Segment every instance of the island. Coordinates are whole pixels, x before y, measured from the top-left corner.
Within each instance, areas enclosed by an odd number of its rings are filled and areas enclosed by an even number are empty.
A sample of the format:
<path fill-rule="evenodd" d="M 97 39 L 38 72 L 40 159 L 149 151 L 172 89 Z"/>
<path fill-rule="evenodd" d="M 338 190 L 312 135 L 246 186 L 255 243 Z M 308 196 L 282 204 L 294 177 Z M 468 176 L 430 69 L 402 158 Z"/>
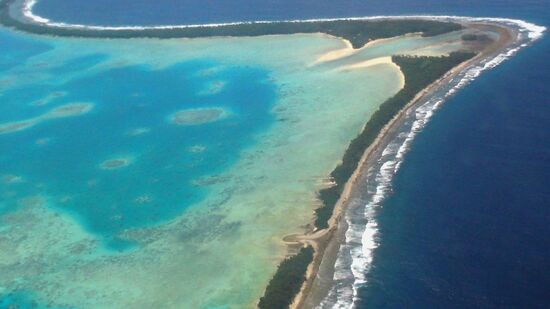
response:
<path fill-rule="evenodd" d="M 370 118 L 364 120 L 363 129 L 349 144 L 341 159 L 316 192 L 318 198 L 312 205 L 311 222 L 303 222 L 303 234 L 282 235 L 287 253 L 284 259 L 277 261 L 278 267 L 256 305 L 263 309 L 298 308 L 314 308 L 321 304 L 333 284 L 334 266 L 348 227 L 344 215 L 350 209 L 349 201 L 355 192 L 355 185 L 383 155 L 383 151 L 398 134 L 398 128 L 410 124 L 410 115 L 436 94 L 445 91 L 448 97 L 472 78 L 471 74 L 492 67 L 504 58 L 516 52 L 520 45 L 530 41 L 521 23 L 507 20 L 472 18 L 416 16 L 261 22 L 246 22 L 215 25 L 140 27 L 106 27 L 58 24 L 29 17 L 29 1 L 5 0 L 0 3 L 0 25 L 36 35 L 63 37 L 98 39 L 106 38 L 113 39 L 147 38 L 164 39 L 185 38 L 252 37 L 302 34 L 323 34 L 341 39 L 348 45 L 347 49 L 328 52 L 316 62 L 335 66 L 341 71 L 387 64 L 396 65 L 403 77 L 403 84 L 399 91 L 380 105 Z M 427 46 L 425 54 L 398 53 L 348 65 L 336 65 L 340 60 L 350 57 L 375 45 L 382 46 L 389 40 L 411 36 L 428 38 L 454 33 L 459 37 L 434 42 L 434 46 Z M 168 123 L 180 128 L 217 124 L 234 116 L 221 107 L 207 107 L 175 111 L 168 118 Z M 72 103 L 55 108 L 44 115 L 29 120 L 0 124 L 0 135 L 23 130 L 43 120 L 83 115 L 92 109 L 92 103 Z M 111 170 L 127 166 L 131 160 L 126 158 L 112 158 L 101 163 L 99 168 Z M 189 153 L 199 154 L 206 151 L 207 146 L 197 145 L 188 148 Z M 134 199 L 140 204 L 149 204 L 154 200 L 146 194 Z M 128 135 L 135 136 L 150 132 L 148 128 L 129 131 Z M 208 93 L 215 94 L 226 84 L 218 81 Z M 437 48 L 439 55 L 431 55 L 429 48 Z M 448 48 L 448 52 L 438 50 Z"/>

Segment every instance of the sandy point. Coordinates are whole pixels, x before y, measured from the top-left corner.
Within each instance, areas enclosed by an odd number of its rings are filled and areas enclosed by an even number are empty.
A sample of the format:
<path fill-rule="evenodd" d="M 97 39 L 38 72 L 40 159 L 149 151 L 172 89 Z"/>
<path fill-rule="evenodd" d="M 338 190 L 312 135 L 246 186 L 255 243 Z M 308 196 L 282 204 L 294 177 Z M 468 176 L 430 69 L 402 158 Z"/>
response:
<path fill-rule="evenodd" d="M 344 58 L 353 54 L 357 52 L 353 47 L 350 41 L 342 39 L 341 40 L 345 46 L 344 48 L 329 51 L 325 53 L 318 57 L 314 63 L 314 65 L 326 62 L 328 62 Z"/>
<path fill-rule="evenodd" d="M 368 42 L 360 48 L 354 48 L 349 40 L 341 39 L 345 47 L 338 49 L 329 51 L 323 54 L 316 59 L 313 65 L 316 65 L 328 62 L 339 60 L 353 55 L 357 53 L 366 49 L 370 48 L 390 42 L 409 37 L 417 37 L 421 35 L 421 33 L 411 33 L 398 36 L 387 38 L 378 39 L 372 40 Z"/>
<path fill-rule="evenodd" d="M 368 68 L 373 67 L 379 65 L 388 65 L 393 67 L 400 72 L 400 89 L 404 88 L 405 82 L 405 77 L 401 69 L 397 64 L 393 62 L 391 56 L 386 56 L 384 57 L 380 57 L 347 65 L 337 68 L 338 71 L 349 71 Z"/>
<path fill-rule="evenodd" d="M 339 67 L 338 70 L 341 71 L 353 70 L 357 69 L 366 68 L 378 65 L 394 65 L 394 64 L 390 55 L 386 57 L 380 57 L 359 62 Z"/>

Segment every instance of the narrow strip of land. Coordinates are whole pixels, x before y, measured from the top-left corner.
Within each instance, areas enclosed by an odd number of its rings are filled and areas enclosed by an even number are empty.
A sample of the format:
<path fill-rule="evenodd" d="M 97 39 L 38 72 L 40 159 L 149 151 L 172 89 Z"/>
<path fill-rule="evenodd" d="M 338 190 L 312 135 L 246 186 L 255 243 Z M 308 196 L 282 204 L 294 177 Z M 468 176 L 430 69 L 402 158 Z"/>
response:
<path fill-rule="evenodd" d="M 331 174 L 331 186 L 320 190 L 319 197 L 324 205 L 317 209 L 314 225 L 317 229 L 302 235 L 289 235 L 283 240 L 298 253 L 284 260 L 266 290 L 259 304 L 259 308 L 311 308 L 318 304 L 326 293 L 332 279 L 333 266 L 320 268 L 321 263 L 334 260 L 345 229 L 342 218 L 350 196 L 362 171 L 368 168 L 368 163 L 389 141 L 389 132 L 401 123 L 404 113 L 412 108 L 470 65 L 491 57 L 515 41 L 517 34 L 501 25 L 488 23 L 466 23 L 455 21 L 444 21 L 425 18 L 389 18 L 373 20 L 329 20 L 298 22 L 289 21 L 265 23 L 257 22 L 198 27 L 151 28 L 137 29 L 131 28 L 119 29 L 78 26 L 61 27 L 25 19 L 21 16 L 12 16 L 11 7 L 21 4 L 21 0 L 2 0 L 0 4 L 0 24 L 33 34 L 85 38 L 160 38 L 243 37 L 305 33 L 323 33 L 344 39 L 348 46 L 321 56 L 315 63 L 334 61 L 354 54 L 359 49 L 368 47 L 396 37 L 413 34 L 428 37 L 468 28 L 480 31 L 498 33 L 498 40 L 484 40 L 488 37 L 467 37 L 472 50 L 453 53 L 444 57 L 386 56 L 340 67 L 339 70 L 355 70 L 383 64 L 397 66 L 403 72 L 401 89 L 395 96 L 383 103 L 378 111 L 369 119 L 360 135 L 350 143 L 341 163 Z M 473 51 L 479 52 L 474 57 Z"/>
<path fill-rule="evenodd" d="M 306 280 L 300 292 L 294 300 L 290 308 L 313 308 L 319 304 L 328 293 L 331 284 L 334 271 L 334 263 L 336 259 L 340 244 L 344 239 L 344 234 L 347 227 L 343 218 L 343 214 L 346 209 L 350 197 L 353 191 L 357 189 L 357 182 L 363 172 L 367 170 L 375 163 L 381 152 L 390 142 L 396 127 L 402 125 L 404 116 L 408 111 L 414 108 L 424 101 L 442 86 L 446 84 L 465 69 L 475 64 L 493 57 L 517 41 L 518 34 L 515 30 L 493 23 L 473 23 L 466 26 L 476 29 L 495 32 L 499 34 L 497 41 L 484 42 L 483 46 L 476 46 L 480 51 L 476 56 L 469 58 L 457 59 L 456 63 L 446 70 L 437 78 L 424 87 L 420 88 L 406 104 L 392 115 L 391 119 L 385 123 L 370 142 L 363 145 L 367 145 L 354 166 L 351 175 L 346 180 L 340 190 L 335 190 L 337 185 L 326 189 L 339 193 L 331 196 L 329 202 L 334 201 L 333 207 L 326 222 L 326 226 L 319 222 L 324 228 L 309 234 L 288 236 L 284 239 L 291 244 L 298 242 L 316 249 L 312 264 L 306 276 Z M 406 82 L 410 84 L 415 75 L 411 71 L 407 72 L 399 58 L 393 57 L 404 71 Z M 423 73 L 426 67 L 421 65 Z M 414 62 L 414 57 L 408 57 Z M 348 151 L 353 147 L 353 141 Z M 316 223 L 320 220 L 318 215 Z M 401 60 L 408 58 L 403 56 Z M 434 58 L 432 57 L 419 57 L 423 58 Z"/>

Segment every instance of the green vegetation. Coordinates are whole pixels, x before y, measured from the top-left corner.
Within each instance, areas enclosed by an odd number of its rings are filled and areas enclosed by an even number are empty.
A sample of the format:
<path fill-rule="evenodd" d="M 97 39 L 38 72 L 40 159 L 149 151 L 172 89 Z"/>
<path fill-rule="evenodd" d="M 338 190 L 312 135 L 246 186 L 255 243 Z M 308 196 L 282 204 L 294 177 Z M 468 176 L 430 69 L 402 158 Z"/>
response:
<path fill-rule="evenodd" d="M 231 25 L 203 27 L 152 29 L 134 29 L 120 30 L 52 27 L 23 21 L 12 17 L 9 12 L 11 6 L 15 0 L 4 0 L 0 5 L 0 23 L 6 26 L 13 27 L 31 33 L 75 37 L 133 38 L 138 37 L 161 38 L 189 38 L 223 36 L 254 36 L 282 34 L 309 33 L 324 33 L 350 40 L 354 48 L 359 48 L 369 41 L 375 39 L 392 37 L 410 33 L 420 33 L 424 36 L 432 36 L 462 29 L 461 25 L 456 23 L 416 19 L 344 20 L 305 22 L 284 22 L 262 23 L 255 22 Z"/>
<path fill-rule="evenodd" d="M 315 226 L 320 229 L 328 228 L 328 221 L 332 215 L 334 207 L 340 196 L 346 183 L 357 167 L 364 152 L 374 141 L 382 129 L 406 104 L 412 100 L 417 93 L 442 76 L 453 67 L 473 57 L 475 53 L 456 52 L 444 57 L 393 56 L 392 60 L 401 68 L 405 76 L 405 87 L 394 96 L 383 103 L 366 124 L 362 132 L 351 142 L 346 151 L 342 161 L 331 174 L 336 185 L 322 190 L 318 194 L 323 204 L 321 208 L 316 209 L 316 217 Z"/>
<path fill-rule="evenodd" d="M 307 268 L 312 261 L 314 251 L 312 247 L 304 247 L 306 248 L 301 248 L 298 254 L 286 259 L 280 264 L 276 273 L 267 286 L 264 296 L 260 300 L 258 306 L 261 309 L 279 309 L 288 308 L 299 291 L 300 291 L 302 284 L 306 278 L 305 276 Z"/>
<path fill-rule="evenodd" d="M 262 23 L 253 22 L 234 25 L 164 29 L 134 29 L 120 30 L 52 27 L 23 21 L 12 17 L 10 13 L 10 7 L 16 0 L 0 0 L 0 24 L 31 33 L 70 37 L 105 38 L 188 38 L 224 36 L 240 37 L 245 36 L 280 35 L 302 33 L 323 33 L 349 40 L 354 48 L 358 48 L 372 40 L 393 37 L 410 33 L 422 33 L 422 36 L 433 36 L 463 29 L 462 25 L 457 23 L 418 19 L 341 20 L 306 22 L 284 22 Z M 447 57 L 428 57 L 394 56 L 392 60 L 401 67 L 406 79 L 405 87 L 393 97 L 383 103 L 367 123 L 362 131 L 350 144 L 346 151 L 342 163 L 331 173 L 336 185 L 320 191 L 319 196 L 323 203 L 323 207 L 317 208 L 315 226 L 320 229 L 327 228 L 329 219 L 347 181 L 355 170 L 363 153 L 375 139 L 383 127 L 421 90 L 458 64 L 472 57 L 473 53 L 453 53 Z M 307 268 L 313 260 L 314 251 L 312 247 L 301 248 L 299 253 L 282 261 L 275 275 L 271 280 L 258 305 L 260 309 L 278 309 L 287 308 L 299 291 L 304 281 Z M 468 35 L 464 35 L 462 40 L 472 40 Z"/>

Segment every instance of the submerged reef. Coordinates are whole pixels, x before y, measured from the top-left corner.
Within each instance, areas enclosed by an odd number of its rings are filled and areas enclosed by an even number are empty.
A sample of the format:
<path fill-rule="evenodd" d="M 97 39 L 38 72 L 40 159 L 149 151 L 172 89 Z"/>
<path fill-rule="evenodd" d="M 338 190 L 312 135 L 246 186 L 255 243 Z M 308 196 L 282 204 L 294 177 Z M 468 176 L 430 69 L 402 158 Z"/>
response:
<path fill-rule="evenodd" d="M 179 111 L 170 116 L 170 121 L 174 124 L 182 126 L 189 126 L 200 125 L 209 123 L 217 121 L 227 117 L 227 113 L 224 109 L 220 108 L 198 108 L 196 109 L 188 109 Z"/>
<path fill-rule="evenodd" d="M 0 124 L 0 134 L 6 134 L 15 132 L 23 130 L 31 127 L 34 126 L 37 122 L 37 121 L 33 119 L 31 120 L 26 120 L 13 122 L 3 123 L 5 124 Z"/>
<path fill-rule="evenodd" d="M 36 100 L 31 103 L 32 106 L 41 106 L 49 104 L 51 101 L 64 96 L 68 93 L 61 91 L 57 91 L 52 93 L 51 93 L 43 98 Z"/>
<path fill-rule="evenodd" d="M 257 22 L 213 26 L 160 28 L 134 28 L 114 29 L 95 27 L 60 27 L 36 23 L 10 15 L 10 8 L 17 0 L 6 0 L 0 3 L 0 24 L 35 34 L 40 34 L 71 37 L 106 38 L 190 38 L 224 36 L 238 37 L 247 36 L 278 35 L 302 33 L 323 33 L 349 40 L 353 48 L 358 48 L 373 40 L 392 37 L 412 33 L 420 33 L 424 36 L 432 36 L 462 29 L 464 27 L 458 23 L 421 19 L 339 20 L 292 22 L 273 22 L 269 23 Z M 316 210 L 315 228 L 320 229 L 327 228 L 329 219 L 346 183 L 357 167 L 364 152 L 371 145 L 385 125 L 420 91 L 458 64 L 472 57 L 472 53 L 453 53 L 445 57 L 392 56 L 392 61 L 400 67 L 405 76 L 405 87 L 394 96 L 381 105 L 368 122 L 361 133 L 350 144 L 341 163 L 331 174 L 335 186 L 319 191 L 319 197 L 324 205 Z M 315 254 L 313 247 L 302 247 L 297 254 L 289 257 L 282 261 L 258 303 L 258 308 L 288 308 L 300 290 Z M 221 108 L 198 108 L 178 111 L 168 117 L 170 123 L 181 126 L 193 126 L 215 122 L 228 116 L 228 112 Z M 79 115 L 91 110 L 92 105 L 84 103 L 59 106 L 37 119 L 41 120 Z M 100 163 L 99 168 L 110 170 L 121 168 L 130 164 L 132 160 L 128 158 L 113 158 Z M 0 134 L 23 129 L 35 123 L 29 121 L 0 126 Z M 215 82 L 203 91 L 202 95 L 217 94 L 224 86 L 224 82 Z M 155 199 L 150 194 L 144 194 L 133 198 L 134 203 L 141 205 L 150 203 Z M 211 177 L 195 181 L 195 185 L 207 185 L 221 180 Z M 147 133 L 150 129 L 138 128 L 127 132 L 131 137 Z M 199 153 L 206 150 L 206 146 L 196 145 L 187 150 L 193 153 Z"/>
<path fill-rule="evenodd" d="M 205 88 L 205 89 L 200 92 L 200 95 L 206 96 L 209 95 L 213 95 L 218 93 L 222 91 L 226 84 L 226 82 L 224 81 L 215 81 L 211 83 Z"/>
<path fill-rule="evenodd" d="M 133 136 L 131 137 L 143 135 L 148 133 L 152 130 L 150 128 L 142 127 L 140 128 L 132 129 L 127 132 L 126 135 L 129 136 Z"/>
<path fill-rule="evenodd" d="M 87 113 L 92 110 L 94 105 L 91 103 L 69 103 L 71 104 L 62 105 L 52 109 L 48 112 L 44 114 L 37 117 L 32 118 L 23 120 L 4 123 L 0 123 L 0 135 L 5 134 L 12 133 L 24 130 L 32 127 L 44 121 L 60 118 L 73 117 L 82 115 Z"/>
<path fill-rule="evenodd" d="M 111 38 L 194 38 L 228 36 L 233 37 L 244 37 L 270 35 L 281 35 L 301 33 L 323 33 L 349 40 L 354 48 L 358 48 L 372 40 L 393 37 L 409 33 L 420 33 L 424 36 L 433 36 L 462 29 L 464 27 L 458 23 L 421 19 L 348 20 L 292 21 L 270 22 L 256 22 L 229 24 L 218 26 L 179 27 L 139 28 L 124 28 L 118 29 L 95 27 L 58 27 L 45 24 L 41 24 L 11 16 L 10 7 L 15 4 L 17 0 L 5 0 L 0 5 L 0 23 L 6 26 L 16 28 L 30 33 L 72 37 Z"/>
<path fill-rule="evenodd" d="M 23 181 L 23 179 L 21 176 L 17 175 L 7 174 L 9 175 L 4 175 L 0 177 L 0 181 L 5 184 L 10 184 L 19 183 Z"/>
<path fill-rule="evenodd" d="M 116 158 L 114 159 L 110 159 L 105 161 L 100 164 L 100 168 L 103 169 L 111 170 L 113 169 L 117 169 L 128 166 L 131 162 L 131 159 L 127 158 Z"/>
<path fill-rule="evenodd" d="M 70 104 L 63 105 L 53 109 L 45 115 L 44 114 L 43 118 L 59 118 L 77 116 L 84 114 L 88 112 L 93 108 L 93 104 L 89 103 L 72 103 Z"/>

